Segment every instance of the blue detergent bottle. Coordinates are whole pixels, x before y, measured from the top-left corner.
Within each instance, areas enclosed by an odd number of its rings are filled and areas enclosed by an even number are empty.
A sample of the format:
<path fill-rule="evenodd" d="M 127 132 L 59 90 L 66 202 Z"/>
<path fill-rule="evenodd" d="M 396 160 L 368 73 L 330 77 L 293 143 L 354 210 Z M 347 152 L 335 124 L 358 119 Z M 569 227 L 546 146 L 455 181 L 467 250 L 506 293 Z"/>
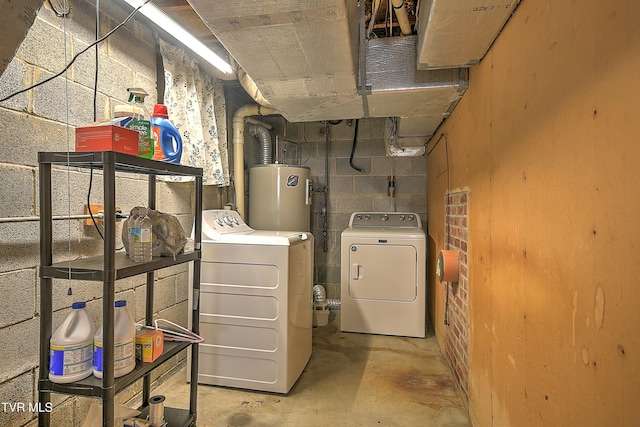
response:
<path fill-rule="evenodd" d="M 182 151 L 182 139 L 179 132 L 168 119 L 167 107 L 163 104 L 155 104 L 153 111 L 153 116 L 150 121 L 151 122 L 152 134 L 154 141 L 154 152 L 153 159 L 173 163 L 179 164 L 181 159 Z"/>

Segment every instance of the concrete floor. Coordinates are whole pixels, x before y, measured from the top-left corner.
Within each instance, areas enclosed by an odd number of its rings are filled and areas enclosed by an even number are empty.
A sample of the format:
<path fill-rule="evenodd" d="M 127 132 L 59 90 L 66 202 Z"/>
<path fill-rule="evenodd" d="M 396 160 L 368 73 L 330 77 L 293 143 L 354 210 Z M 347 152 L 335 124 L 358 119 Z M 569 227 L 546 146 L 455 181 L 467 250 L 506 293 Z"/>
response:
<path fill-rule="evenodd" d="M 347 333 L 340 333 L 338 311 L 331 314 L 329 325 L 313 329 L 313 350 L 309 363 L 296 383 L 287 395 L 243 390 L 203 385 L 198 386 L 198 427 L 337 426 L 402 426 L 459 427 L 471 425 L 451 375 L 433 334 L 428 332 L 426 339 Z M 188 386 L 185 370 L 179 372 L 152 393 L 166 396 L 165 406 L 188 408 Z"/>

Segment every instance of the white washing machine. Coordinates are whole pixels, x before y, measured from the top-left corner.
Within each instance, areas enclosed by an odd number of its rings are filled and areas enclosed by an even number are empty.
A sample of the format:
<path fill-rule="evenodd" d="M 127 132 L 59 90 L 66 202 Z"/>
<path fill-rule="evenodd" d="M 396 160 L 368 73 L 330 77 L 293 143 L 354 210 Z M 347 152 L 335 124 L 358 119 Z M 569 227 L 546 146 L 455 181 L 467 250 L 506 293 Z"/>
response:
<path fill-rule="evenodd" d="M 358 212 L 351 215 L 348 228 L 344 230 L 341 236 L 341 331 L 416 337 L 425 337 L 426 297 L 426 237 L 421 225 L 420 217 L 414 213 L 382 212 Z"/>
<path fill-rule="evenodd" d="M 310 358 L 312 346 L 312 302 L 313 236 L 308 233 L 281 231 L 260 231 L 251 229 L 235 211 L 219 210 L 203 211 L 202 228 L 202 256 L 200 298 L 200 334 L 205 340 L 199 347 L 198 383 L 281 393 L 287 393 L 299 377 Z"/>

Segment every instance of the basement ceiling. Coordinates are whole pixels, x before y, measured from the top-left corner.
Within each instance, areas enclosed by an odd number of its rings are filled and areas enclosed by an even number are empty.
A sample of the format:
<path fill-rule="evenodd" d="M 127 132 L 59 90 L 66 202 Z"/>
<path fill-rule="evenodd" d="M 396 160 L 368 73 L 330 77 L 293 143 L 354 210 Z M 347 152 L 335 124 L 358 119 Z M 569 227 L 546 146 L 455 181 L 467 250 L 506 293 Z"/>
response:
<path fill-rule="evenodd" d="M 152 1 L 222 57 L 227 57 L 248 75 L 266 101 L 290 122 L 318 121 L 375 117 L 393 117 L 396 121 L 394 141 L 422 145 L 449 114 L 468 87 L 468 68 L 479 63 L 517 6 L 519 0 L 484 0 L 481 6 L 474 0 L 362 0 L 363 8 L 355 0 L 154 0 Z M 39 0 L 29 0 L 19 12 L 29 14 L 32 22 Z M 28 26 L 16 35 L 16 44 L 0 44 L 7 51 L 3 57 L 9 58 Z"/>
<path fill-rule="evenodd" d="M 468 68 L 480 61 L 516 7 L 519 0 L 485 0 L 480 7 L 476 0 L 423 0 L 416 10 L 417 0 L 365 0 L 363 11 L 355 0 L 189 0 L 189 5 L 234 60 L 253 81 L 265 99 L 290 122 L 381 117 L 395 117 L 399 118 L 398 137 L 416 138 L 421 145 L 432 135 L 443 119 L 447 117 L 468 86 Z M 192 13 L 182 1 L 156 1 L 177 19 Z M 388 13 L 395 9 L 401 13 Z"/>

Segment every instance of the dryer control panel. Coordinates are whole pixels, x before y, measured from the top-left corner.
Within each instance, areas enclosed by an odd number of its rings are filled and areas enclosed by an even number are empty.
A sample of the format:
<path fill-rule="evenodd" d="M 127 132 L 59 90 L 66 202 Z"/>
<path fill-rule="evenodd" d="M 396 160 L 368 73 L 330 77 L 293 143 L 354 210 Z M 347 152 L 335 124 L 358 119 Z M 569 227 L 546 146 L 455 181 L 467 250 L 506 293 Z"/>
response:
<path fill-rule="evenodd" d="M 370 228 L 421 228 L 421 220 L 418 214 L 406 212 L 357 212 L 352 214 L 349 224 L 349 228 L 361 228 L 365 227 Z"/>
<path fill-rule="evenodd" d="M 204 210 L 202 218 L 203 228 L 203 232 L 211 237 L 222 234 L 253 231 L 243 220 L 238 212 L 229 210 Z"/>

